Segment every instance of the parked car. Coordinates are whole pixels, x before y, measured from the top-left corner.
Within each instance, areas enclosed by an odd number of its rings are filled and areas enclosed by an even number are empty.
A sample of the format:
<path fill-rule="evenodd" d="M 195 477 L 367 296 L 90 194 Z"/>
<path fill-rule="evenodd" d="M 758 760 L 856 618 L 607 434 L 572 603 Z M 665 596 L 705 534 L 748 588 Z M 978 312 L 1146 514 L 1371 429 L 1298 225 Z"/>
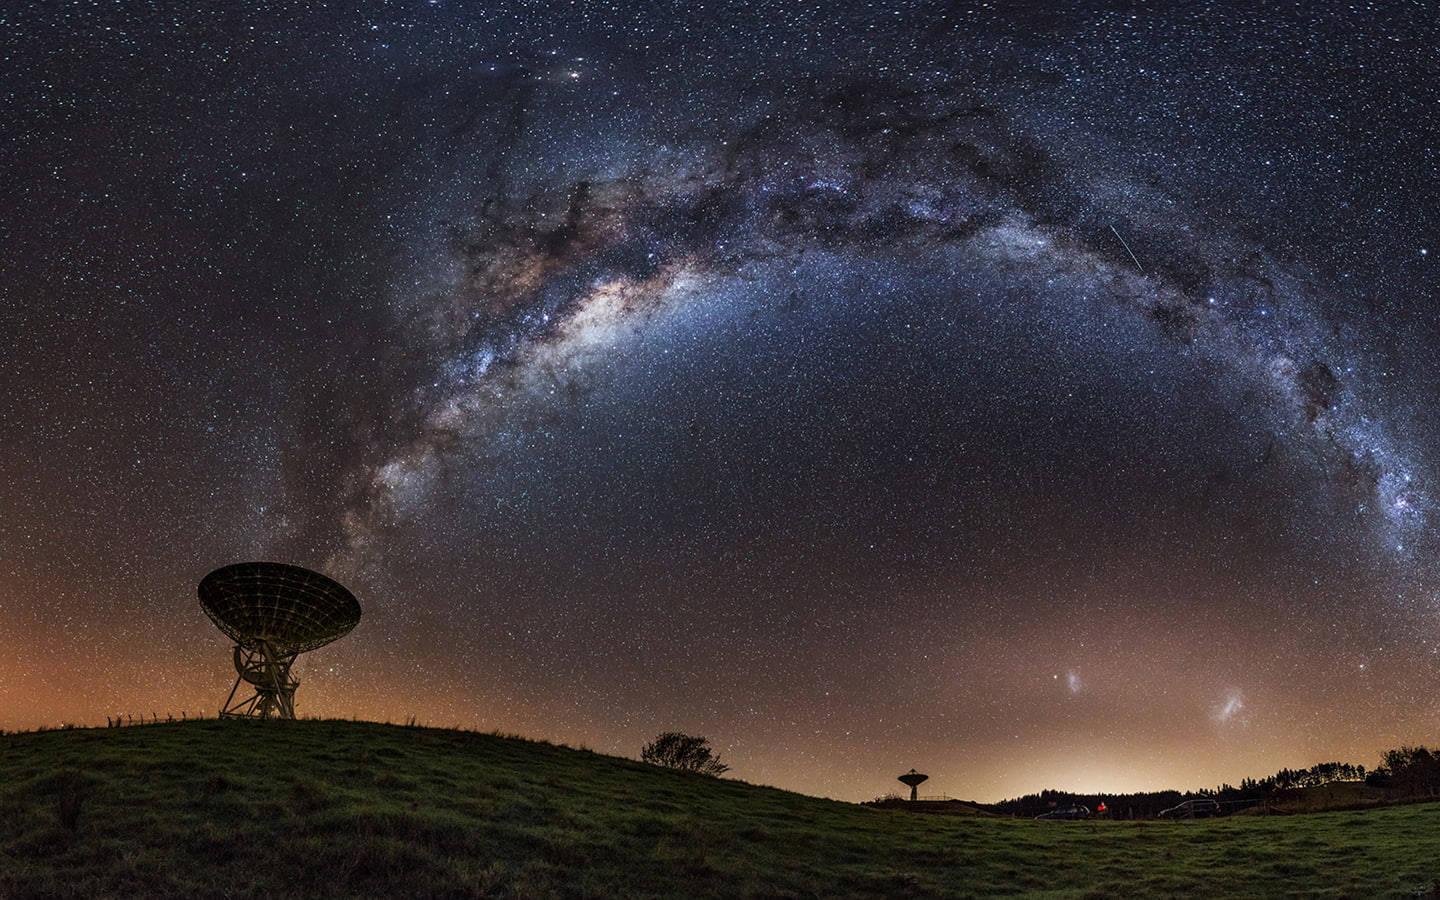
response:
<path fill-rule="evenodd" d="M 1158 812 L 1158 818 L 1204 818 L 1217 816 L 1221 815 L 1221 807 L 1217 801 L 1209 799 L 1191 799 L 1183 802 L 1171 808 Z"/>
<path fill-rule="evenodd" d="M 1061 807 L 1035 817 L 1036 820 L 1076 820 L 1090 818 L 1091 812 L 1088 807 L 1081 805 L 1073 805 L 1068 807 Z"/>

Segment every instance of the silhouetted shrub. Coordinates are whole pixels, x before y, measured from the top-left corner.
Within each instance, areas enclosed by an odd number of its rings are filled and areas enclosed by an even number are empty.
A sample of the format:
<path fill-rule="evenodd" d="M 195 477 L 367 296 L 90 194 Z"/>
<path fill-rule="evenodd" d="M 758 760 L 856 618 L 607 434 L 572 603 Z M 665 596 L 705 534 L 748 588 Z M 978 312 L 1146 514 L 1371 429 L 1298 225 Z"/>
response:
<path fill-rule="evenodd" d="M 661 734 L 652 742 L 642 747 L 641 760 L 656 765 L 713 776 L 718 776 L 729 770 L 729 766 L 722 763 L 710 747 L 706 738 L 677 732 L 666 732 Z"/>

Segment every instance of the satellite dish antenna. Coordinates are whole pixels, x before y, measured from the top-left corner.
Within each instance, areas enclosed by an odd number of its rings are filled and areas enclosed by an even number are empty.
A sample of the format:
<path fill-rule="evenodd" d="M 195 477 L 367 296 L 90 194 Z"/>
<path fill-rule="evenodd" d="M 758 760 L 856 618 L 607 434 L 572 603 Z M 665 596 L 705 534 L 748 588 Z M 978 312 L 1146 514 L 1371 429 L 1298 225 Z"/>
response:
<path fill-rule="evenodd" d="M 929 779 L 927 775 L 918 773 L 913 767 L 909 772 L 898 776 L 898 780 L 911 788 L 911 792 L 910 801 L 916 801 L 918 794 L 918 785 Z"/>
<path fill-rule="evenodd" d="M 361 608 L 352 594 L 333 580 L 310 570 L 280 563 L 250 562 L 226 566 L 209 573 L 197 586 L 202 609 L 217 627 L 235 642 L 233 657 L 237 678 L 219 716 L 295 719 L 294 693 L 298 683 L 289 672 L 297 656 L 338 639 L 353 629 L 361 617 Z M 236 701 L 242 682 L 254 693 Z"/>

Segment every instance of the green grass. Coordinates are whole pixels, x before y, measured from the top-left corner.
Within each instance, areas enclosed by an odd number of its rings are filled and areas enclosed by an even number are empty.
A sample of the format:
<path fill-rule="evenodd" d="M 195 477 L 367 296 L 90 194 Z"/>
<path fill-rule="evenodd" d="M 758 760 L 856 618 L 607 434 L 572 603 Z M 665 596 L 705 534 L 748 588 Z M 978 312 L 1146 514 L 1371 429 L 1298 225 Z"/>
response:
<path fill-rule="evenodd" d="M 1428 896 L 1440 880 L 1440 803 L 1299 816 L 1168 823 L 1059 823 L 922 815 L 865 808 L 746 784 L 662 770 L 627 760 L 516 739 L 465 732 L 334 721 L 210 722 L 13 735 L 0 738 L 0 897 L 201 896 L 263 897 L 394 896 L 452 897 L 647 896 L 885 897 L 1026 894 L 1054 897 L 1165 896 Z"/>
<path fill-rule="evenodd" d="M 1371 786 L 1358 782 L 1339 782 L 1316 786 L 1290 790 L 1269 805 L 1278 813 L 1305 813 L 1330 810 L 1348 810 L 1387 805 L 1396 802 L 1396 791 Z"/>

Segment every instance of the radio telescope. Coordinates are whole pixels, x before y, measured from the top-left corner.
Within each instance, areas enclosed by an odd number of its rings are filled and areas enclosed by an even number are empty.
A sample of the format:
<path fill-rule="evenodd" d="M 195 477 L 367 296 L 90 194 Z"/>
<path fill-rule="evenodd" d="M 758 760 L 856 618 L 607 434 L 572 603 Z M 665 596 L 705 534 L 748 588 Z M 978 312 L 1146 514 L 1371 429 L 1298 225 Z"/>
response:
<path fill-rule="evenodd" d="M 918 785 L 927 780 L 929 776 L 918 772 L 912 768 L 909 772 L 898 776 L 898 780 L 905 784 L 911 788 L 911 794 L 910 799 L 912 802 L 917 800 L 918 794 Z"/>
<path fill-rule="evenodd" d="M 279 563 L 249 562 L 221 567 L 200 581 L 197 592 L 203 610 L 219 629 L 236 642 L 232 656 L 238 677 L 220 713 L 220 717 L 295 718 L 294 695 L 298 682 L 289 674 L 297 655 L 318 648 L 347 634 L 360 621 L 361 609 L 353 594 L 331 579 L 307 569 Z M 236 701 L 243 681 L 254 694 Z"/>

